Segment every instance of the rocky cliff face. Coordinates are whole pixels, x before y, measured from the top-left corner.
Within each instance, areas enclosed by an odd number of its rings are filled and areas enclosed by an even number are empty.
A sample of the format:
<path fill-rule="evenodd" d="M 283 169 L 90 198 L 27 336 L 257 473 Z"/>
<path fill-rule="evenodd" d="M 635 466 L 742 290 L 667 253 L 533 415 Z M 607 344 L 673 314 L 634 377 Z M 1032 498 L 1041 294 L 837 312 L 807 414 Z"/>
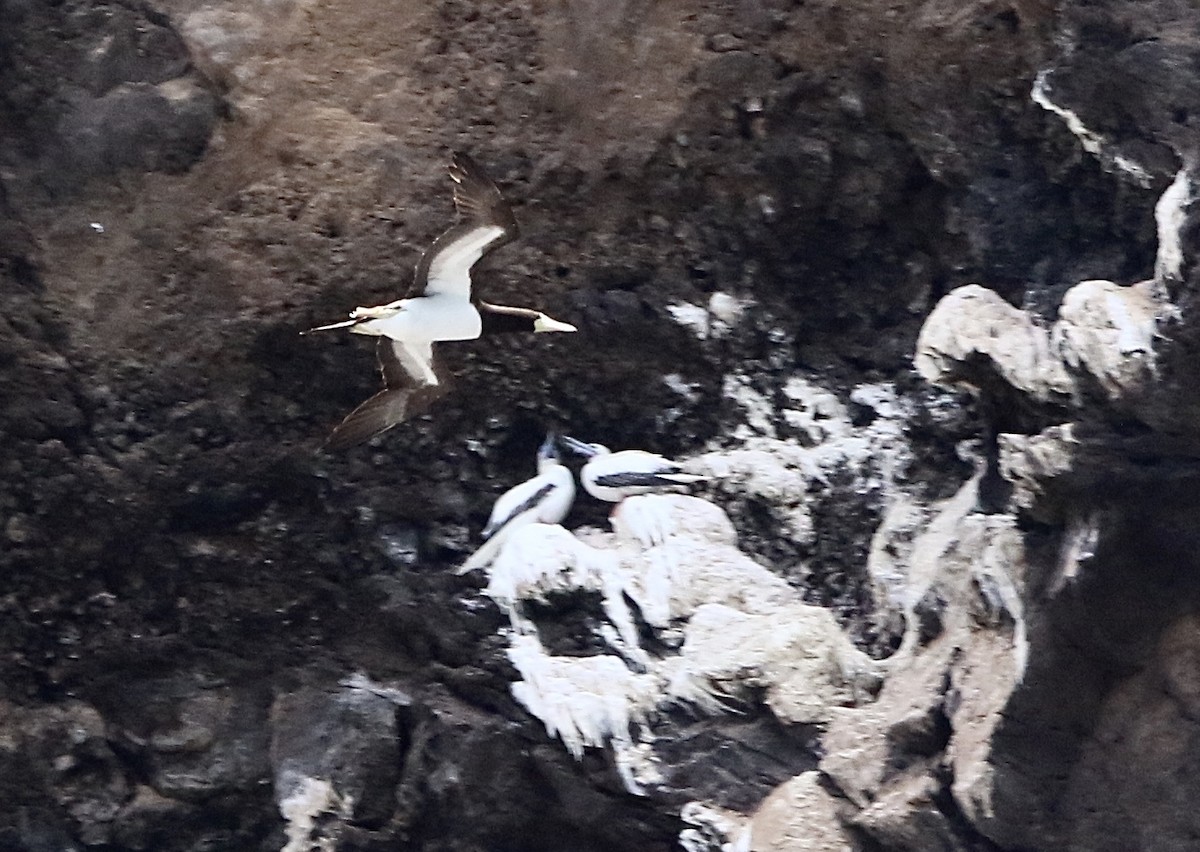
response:
<path fill-rule="evenodd" d="M 0 0 L 0 711 L 0 847 L 16 849 L 523 849 L 1187 850 L 1196 845 L 1197 747 L 1197 370 L 1195 184 L 1200 15 L 1186 2 L 617 2 Z M 458 384 L 433 413 L 343 457 L 316 454 L 317 443 L 376 383 L 371 355 L 359 340 L 299 338 L 297 330 L 394 297 L 451 213 L 443 163 L 459 147 L 489 166 L 515 205 L 525 236 L 488 263 L 483 286 L 577 324 L 579 334 L 444 347 Z M 628 586 L 557 582 L 523 602 L 541 640 L 536 649 L 511 628 L 516 586 L 457 574 L 496 495 L 529 474 L 545 429 L 681 457 L 712 478 L 697 494 L 721 516 L 675 555 L 674 585 L 640 560 L 663 541 L 607 538 L 607 508 L 581 498 L 565 526 L 620 557 Z M 586 669 L 634 696 L 596 730 L 549 725 L 544 696 Z M 570 565 L 544 541 L 523 557 Z"/>

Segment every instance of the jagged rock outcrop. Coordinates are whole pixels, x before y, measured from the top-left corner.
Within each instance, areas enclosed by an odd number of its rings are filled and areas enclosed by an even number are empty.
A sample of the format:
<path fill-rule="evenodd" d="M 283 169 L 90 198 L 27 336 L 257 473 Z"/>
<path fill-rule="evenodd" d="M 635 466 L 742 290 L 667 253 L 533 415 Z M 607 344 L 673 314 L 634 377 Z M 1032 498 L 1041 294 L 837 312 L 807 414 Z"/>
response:
<path fill-rule="evenodd" d="M 643 794 L 665 781 L 653 743 L 673 735 L 653 722 L 674 703 L 702 712 L 735 711 L 752 694 L 784 725 L 824 725 L 835 707 L 865 701 L 878 685 L 878 666 L 850 643 L 827 610 L 802 603 L 796 591 L 735 548 L 730 524 L 720 509 L 698 498 L 679 495 L 646 495 L 626 498 L 613 514 L 614 534 L 584 531 L 578 538 L 557 525 L 533 524 L 508 539 L 490 569 L 486 592 L 513 617 L 508 656 L 519 674 L 512 693 L 578 760 L 585 748 L 611 745 L 622 780 L 630 793 Z M 542 644 L 536 622 L 523 613 L 524 602 L 584 591 L 601 592 L 606 619 L 588 626 L 606 652 L 588 656 L 555 655 Z M 651 654 L 644 646 L 625 600 L 633 604 L 660 650 Z"/>

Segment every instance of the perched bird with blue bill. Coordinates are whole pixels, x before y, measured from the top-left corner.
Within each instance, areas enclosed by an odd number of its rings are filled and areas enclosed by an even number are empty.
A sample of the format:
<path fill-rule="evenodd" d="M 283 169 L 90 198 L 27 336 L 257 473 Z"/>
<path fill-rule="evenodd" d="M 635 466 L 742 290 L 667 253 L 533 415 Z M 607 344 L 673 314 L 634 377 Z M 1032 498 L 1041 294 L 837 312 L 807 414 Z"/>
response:
<path fill-rule="evenodd" d="M 704 476 L 685 472 L 681 465 L 658 454 L 640 450 L 625 450 L 614 452 L 601 444 L 584 442 L 568 436 L 562 436 L 561 442 L 565 448 L 587 459 L 580 472 L 580 480 L 586 492 L 601 501 L 617 503 L 628 497 L 671 490 L 705 480 Z"/>
<path fill-rule="evenodd" d="M 482 533 L 483 542 L 479 548 L 459 569 L 459 574 L 487 566 L 495 559 L 508 536 L 516 529 L 533 523 L 559 524 L 570 511 L 576 492 L 574 475 L 561 463 L 557 436 L 551 432 L 540 446 L 537 455 L 537 474 L 532 478 L 511 488 L 497 499 Z"/>

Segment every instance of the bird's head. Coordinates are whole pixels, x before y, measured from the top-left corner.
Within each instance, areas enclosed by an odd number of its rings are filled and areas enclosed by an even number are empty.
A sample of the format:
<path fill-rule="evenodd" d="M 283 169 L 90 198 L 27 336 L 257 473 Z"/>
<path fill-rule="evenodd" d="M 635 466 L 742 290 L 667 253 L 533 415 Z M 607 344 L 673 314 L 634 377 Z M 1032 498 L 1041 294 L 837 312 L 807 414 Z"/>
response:
<path fill-rule="evenodd" d="M 538 450 L 537 457 L 537 463 L 539 472 L 553 465 L 559 464 L 560 460 L 559 447 L 559 436 L 553 432 L 549 432 Z"/>
<path fill-rule="evenodd" d="M 575 453 L 589 459 L 596 456 L 609 454 L 610 450 L 603 445 L 594 443 L 586 443 L 567 436 L 561 436 L 560 441 L 563 446 Z"/>
<path fill-rule="evenodd" d="M 576 327 L 570 324 L 556 320 L 548 316 L 544 313 L 539 312 L 534 321 L 534 333 L 551 332 L 573 332 L 578 331 Z"/>

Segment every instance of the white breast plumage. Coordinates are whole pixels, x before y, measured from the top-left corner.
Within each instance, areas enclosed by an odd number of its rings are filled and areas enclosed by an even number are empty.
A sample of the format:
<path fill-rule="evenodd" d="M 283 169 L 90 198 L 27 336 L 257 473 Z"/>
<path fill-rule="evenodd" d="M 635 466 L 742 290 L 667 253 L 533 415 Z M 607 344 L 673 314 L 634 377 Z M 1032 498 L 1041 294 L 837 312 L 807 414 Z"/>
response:
<path fill-rule="evenodd" d="M 556 524 L 562 521 L 570 511 L 576 491 L 573 474 L 558 461 L 557 436 L 550 435 L 538 450 L 538 475 L 509 489 L 494 504 L 487 523 L 482 532 L 484 543 L 458 571 L 462 573 L 489 565 L 514 530 L 533 523 Z"/>

